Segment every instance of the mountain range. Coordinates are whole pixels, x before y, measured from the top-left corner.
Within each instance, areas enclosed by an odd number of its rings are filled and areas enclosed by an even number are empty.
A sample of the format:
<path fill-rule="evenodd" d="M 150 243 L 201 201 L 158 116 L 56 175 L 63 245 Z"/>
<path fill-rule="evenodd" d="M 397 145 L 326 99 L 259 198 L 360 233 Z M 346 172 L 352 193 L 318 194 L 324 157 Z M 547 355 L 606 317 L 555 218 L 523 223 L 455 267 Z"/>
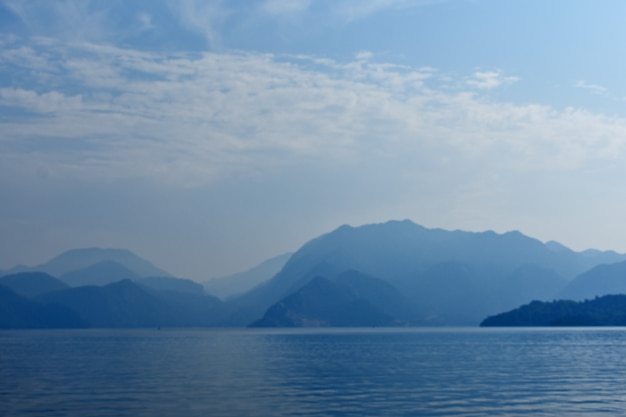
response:
<path fill-rule="evenodd" d="M 574 277 L 600 264 L 624 261 L 626 256 L 612 252 L 589 251 L 575 252 L 555 242 L 546 244 L 517 232 L 499 234 L 489 231 L 480 233 L 426 228 L 407 220 L 367 225 L 359 227 L 344 226 L 310 241 L 292 255 L 281 271 L 273 278 L 232 301 L 240 315 L 234 319 L 236 324 L 243 325 L 263 315 L 266 310 L 303 287 L 312 279 L 320 276 L 332 280 L 347 270 L 354 270 L 382 280 L 396 288 L 422 312 L 411 322 L 415 325 L 476 325 L 486 316 L 512 308 L 535 299 L 551 299 L 559 294 Z"/>
<path fill-rule="evenodd" d="M 202 283 L 207 292 L 222 299 L 228 299 L 244 293 L 261 284 L 271 279 L 274 275 L 280 271 L 293 253 L 286 253 L 267 260 L 256 266 L 248 270 L 222 277 L 213 278 Z"/>
<path fill-rule="evenodd" d="M 44 272 L 56 277 L 81 269 L 86 268 L 103 261 L 113 261 L 124 266 L 138 276 L 172 276 L 169 273 L 155 266 L 150 262 L 125 249 L 97 248 L 83 248 L 66 251 L 47 262 L 33 267 L 29 267 L 21 265 L 13 268 L 7 271 L 3 271 L 0 275 L 6 275 L 21 272 Z"/>
<path fill-rule="evenodd" d="M 219 325 L 229 308 L 218 298 L 204 293 L 202 285 L 191 280 L 177 278 L 127 250 L 89 248 L 66 252 L 37 267 L 30 268 L 24 267 L 14 268 L 12 273 L 0 277 L 0 328 L 40 327 L 44 328 L 105 327 L 203 327 Z M 42 271 L 30 272 L 36 269 L 58 272 L 58 278 Z"/>
<path fill-rule="evenodd" d="M 382 280 L 352 270 L 343 273 L 331 280 L 317 276 L 302 287 L 268 309 L 262 318 L 252 323 L 250 327 L 330 327 L 393 326 L 410 324 L 418 315 L 417 308 L 394 287 Z"/>
<path fill-rule="evenodd" d="M 338 326 L 477 325 L 485 318 L 536 300 L 567 298 L 576 300 L 609 294 L 626 293 L 626 255 L 594 250 L 575 252 L 557 242 L 544 243 L 516 231 L 504 233 L 430 229 L 406 220 L 352 227 L 345 225 L 309 241 L 293 254 L 281 255 L 243 273 L 199 283 L 175 277 L 127 250 L 94 248 L 72 250 L 36 267 L 16 267 L 0 278 L 2 327 L 60 327 L 61 318 L 51 322 L 33 320 L 42 308 L 55 310 L 56 317 L 67 318 L 67 327 L 234 326 Z M 25 319 L 18 318 L 21 310 Z"/>

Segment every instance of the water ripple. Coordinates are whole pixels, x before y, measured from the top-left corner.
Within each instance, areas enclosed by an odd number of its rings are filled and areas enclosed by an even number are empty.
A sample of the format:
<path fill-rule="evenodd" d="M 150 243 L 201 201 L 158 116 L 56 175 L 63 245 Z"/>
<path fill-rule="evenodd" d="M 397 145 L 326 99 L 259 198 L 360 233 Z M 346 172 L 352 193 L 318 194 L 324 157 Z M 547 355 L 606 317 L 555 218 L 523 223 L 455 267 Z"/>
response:
<path fill-rule="evenodd" d="M 621 357 L 626 347 L 626 329 L 327 329 L 323 330 L 260 331 L 244 330 L 130 330 L 10 331 L 0 332 L 0 416 L 380 416 L 585 415 L 618 415 L 626 413 L 625 364 Z"/>

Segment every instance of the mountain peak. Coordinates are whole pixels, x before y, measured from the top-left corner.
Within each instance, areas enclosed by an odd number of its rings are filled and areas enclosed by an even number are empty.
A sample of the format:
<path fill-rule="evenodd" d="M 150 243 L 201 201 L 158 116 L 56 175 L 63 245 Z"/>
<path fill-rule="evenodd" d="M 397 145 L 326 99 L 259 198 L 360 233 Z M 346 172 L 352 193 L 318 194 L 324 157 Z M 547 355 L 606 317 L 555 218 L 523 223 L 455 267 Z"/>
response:
<path fill-rule="evenodd" d="M 59 278 L 64 282 L 71 286 L 94 285 L 104 285 L 124 279 L 138 279 L 138 275 L 121 263 L 111 260 L 104 260 L 88 266 L 62 275 Z"/>
<path fill-rule="evenodd" d="M 45 263 L 29 269 L 33 271 L 40 271 L 45 272 L 56 277 L 105 261 L 113 261 L 123 265 L 137 275 L 142 277 L 153 276 L 172 276 L 169 273 L 155 266 L 150 262 L 138 256 L 127 249 L 103 248 L 92 247 L 90 248 L 81 248 L 68 250 L 58 255 Z"/>
<path fill-rule="evenodd" d="M 423 227 L 409 220 L 392 220 L 387 222 L 354 227 L 345 225 L 309 241 L 298 250 L 275 277 L 236 300 L 241 305 L 263 305 L 267 308 L 304 287 L 316 275 L 332 278 L 348 270 L 355 270 L 388 282 L 423 308 L 425 320 L 431 323 L 464 324 L 474 323 L 492 311 L 513 306 L 526 301 L 528 296 L 551 297 L 561 288 L 565 280 L 571 279 L 605 259 L 607 255 L 590 257 L 571 251 L 558 252 L 543 243 L 516 230 L 500 233 L 493 231 L 475 232 Z M 307 299 L 305 290 L 299 294 Z"/>

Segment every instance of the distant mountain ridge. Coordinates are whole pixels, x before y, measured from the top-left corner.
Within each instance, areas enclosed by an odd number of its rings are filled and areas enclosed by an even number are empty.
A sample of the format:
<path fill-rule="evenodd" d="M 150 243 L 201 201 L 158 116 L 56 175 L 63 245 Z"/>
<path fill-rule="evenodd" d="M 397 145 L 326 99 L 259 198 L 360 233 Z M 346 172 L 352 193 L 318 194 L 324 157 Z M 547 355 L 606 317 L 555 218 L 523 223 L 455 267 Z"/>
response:
<path fill-rule="evenodd" d="M 199 301 L 205 305 L 204 314 L 194 314 L 191 309 L 196 308 L 185 298 L 178 302 L 176 297 L 171 297 L 172 294 L 152 293 L 129 280 L 123 280 L 100 287 L 89 286 L 76 288 L 66 291 L 47 294 L 42 299 L 49 302 L 53 302 L 67 306 L 78 312 L 80 316 L 92 327 L 189 327 L 214 325 L 223 307 L 219 300 L 203 295 Z"/>
<path fill-rule="evenodd" d="M 92 285 L 100 286 L 126 279 L 133 280 L 137 280 L 141 277 L 122 264 L 112 260 L 104 260 L 88 266 L 60 275 L 59 279 L 64 282 L 73 287 Z"/>
<path fill-rule="evenodd" d="M 423 318 L 419 309 L 405 297 L 394 287 L 382 280 L 369 276 L 358 271 L 350 270 L 329 279 L 317 275 L 301 288 L 268 308 L 262 318 L 253 323 L 251 327 L 320 327 L 343 326 L 394 326 L 423 324 Z"/>
<path fill-rule="evenodd" d="M 566 286 L 563 290 L 558 293 L 558 298 L 564 299 L 577 300 L 579 301 L 609 294 L 626 294 L 626 261 L 615 263 L 598 265 L 579 275 Z"/>
<path fill-rule="evenodd" d="M 24 297 L 30 298 L 38 296 L 49 292 L 63 290 L 69 288 L 67 284 L 56 278 L 48 274 L 41 272 L 23 272 L 0 277 L 0 284 L 10 288 L 11 290 Z"/>
<path fill-rule="evenodd" d="M 0 277 L 0 328 L 11 328 L 138 327 L 159 327 L 163 326 L 186 327 L 202 327 L 219 325 L 229 308 L 216 298 L 205 294 L 202 286 L 190 280 L 172 277 L 164 271 L 126 250 L 100 249 L 86 249 L 66 252 L 41 265 L 42 269 L 59 272 L 66 271 L 57 278 L 45 272 L 19 272 Z M 136 271 L 146 274 L 167 274 L 158 276 L 140 276 Z"/>
<path fill-rule="evenodd" d="M 227 311 L 227 307 L 217 298 L 197 293 L 157 290 L 142 286 L 130 280 L 124 280 L 100 286 L 90 285 L 51 291 L 32 297 L 26 297 L 18 294 L 10 288 L 0 284 L 0 328 L 130 328 L 161 327 L 206 327 L 219 325 Z"/>
<path fill-rule="evenodd" d="M 68 251 L 37 267 L 16 269 L 33 270 L 40 267 L 44 270 L 0 277 L 4 298 L 0 300 L 0 325 L 7 327 L 42 327 L 225 326 L 320 326 L 477 325 L 485 318 L 536 300 L 552 300 L 563 294 L 578 297 L 626 291 L 626 255 L 592 250 L 576 252 L 557 242 L 544 243 L 516 231 L 504 233 L 430 229 L 406 220 L 354 227 L 345 225 L 309 241 L 296 252 L 269 260 L 257 267 L 216 284 L 230 294 L 225 302 L 205 294 L 203 286 L 190 280 L 176 278 L 127 250 L 90 248 Z M 36 316 L 47 311 L 51 320 Z M 235 296 L 243 287 L 249 290 Z M 46 270 L 56 272 L 59 279 Z"/>
<path fill-rule="evenodd" d="M 223 277 L 213 278 L 203 282 L 204 287 L 207 292 L 222 299 L 227 299 L 246 292 L 272 278 L 275 274 L 279 272 L 293 253 L 286 253 L 281 255 L 271 258 L 248 270 Z"/>
<path fill-rule="evenodd" d="M 528 302 L 533 298 L 551 299 L 572 278 L 600 263 L 610 261 L 616 262 L 626 260 L 626 256 L 612 252 L 575 252 L 559 244 L 546 244 L 515 231 L 500 234 L 490 231 L 480 233 L 426 228 L 406 220 L 366 225 L 358 227 L 344 226 L 311 240 L 293 254 L 280 272 L 275 277 L 232 301 L 247 314 L 238 316 L 241 324 L 247 319 L 251 321 L 264 314 L 266 309 L 303 287 L 316 276 L 330 278 L 348 270 L 355 270 L 383 280 L 394 286 L 417 305 L 426 309 L 425 314 L 431 325 L 465 325 L 478 324 L 485 316 Z"/>
<path fill-rule="evenodd" d="M 52 303 L 39 303 L 32 300 L 17 293 L 10 288 L 0 284 L 0 329 L 21 328 L 75 328 L 84 327 L 86 324 L 73 310 L 65 306 Z"/>
<path fill-rule="evenodd" d="M 299 290 L 269 308 L 264 316 L 259 320 L 253 323 L 250 327 L 349 327 L 372 326 L 391 326 L 395 324 L 394 318 L 373 306 L 366 298 L 360 297 L 352 287 L 333 282 L 319 276 L 314 278 Z"/>
<path fill-rule="evenodd" d="M 81 248 L 69 250 L 58 255 L 47 262 L 33 267 L 18 266 L 4 272 L 4 275 L 20 272 L 44 272 L 56 277 L 73 272 L 77 270 L 87 268 L 95 264 L 106 261 L 114 261 L 124 266 L 137 275 L 142 277 L 155 276 L 173 276 L 166 271 L 155 266 L 150 262 L 125 249 L 91 248 Z"/>

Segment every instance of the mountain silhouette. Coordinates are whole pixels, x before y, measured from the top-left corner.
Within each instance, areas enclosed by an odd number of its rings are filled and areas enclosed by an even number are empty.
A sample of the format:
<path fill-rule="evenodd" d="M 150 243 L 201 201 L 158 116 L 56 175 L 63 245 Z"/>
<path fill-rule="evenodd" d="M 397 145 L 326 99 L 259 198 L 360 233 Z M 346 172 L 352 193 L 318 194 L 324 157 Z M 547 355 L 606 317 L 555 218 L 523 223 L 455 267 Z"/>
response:
<path fill-rule="evenodd" d="M 516 231 L 499 234 L 491 231 L 483 232 L 448 231 L 441 229 L 429 229 L 407 220 L 353 227 L 344 226 L 310 241 L 292 255 L 281 271 L 271 279 L 231 302 L 240 310 L 236 320 L 250 322 L 263 315 L 266 309 L 301 288 L 316 276 L 331 278 L 349 270 L 355 270 L 386 281 L 413 302 L 428 318 L 428 323 L 435 325 L 476 325 L 487 315 L 512 308 L 536 298 L 552 299 L 568 280 L 601 262 L 626 260 L 624 255 L 597 251 L 575 252 L 557 243 L 546 244 Z"/>
<path fill-rule="evenodd" d="M 269 308 L 261 319 L 252 323 L 251 327 L 316 327 L 339 326 L 393 326 L 422 324 L 423 319 L 418 309 L 395 288 L 386 282 L 351 269 L 331 279 L 316 276 L 303 287 L 279 301 Z"/>
<path fill-rule="evenodd" d="M 84 327 L 86 324 L 73 310 L 65 306 L 48 302 L 39 303 L 18 294 L 10 288 L 4 285 L 0 285 L 0 328 L 71 328 Z"/>
<path fill-rule="evenodd" d="M 34 271 L 45 272 L 55 277 L 59 277 L 65 274 L 78 270 L 83 269 L 103 261 L 113 261 L 123 265 L 137 275 L 142 277 L 155 276 L 171 276 L 171 274 L 155 266 L 151 263 L 128 250 L 124 249 L 83 248 L 66 251 L 47 262 L 33 267 L 18 266 L 4 273 L 30 272 Z"/>
<path fill-rule="evenodd" d="M 611 264 L 599 265 L 575 277 L 559 294 L 559 298 L 575 300 L 582 300 L 610 294 L 626 294 L 626 262 L 620 262 Z"/>
<path fill-rule="evenodd" d="M 508 326 L 626 326 L 626 295 L 619 295 L 609 295 L 579 302 L 570 300 L 563 300 L 547 302 L 535 301 L 507 312 L 488 317 L 480 323 L 481 327 Z"/>
<path fill-rule="evenodd" d="M 311 240 L 290 256 L 270 262 L 249 276 L 230 276 L 235 282 L 230 291 L 257 284 L 246 292 L 223 301 L 205 294 L 202 286 L 190 280 L 175 278 L 129 251 L 114 249 L 85 249 L 69 251 L 40 266 L 42 271 L 8 275 L 0 279 L 2 290 L 0 321 L 3 327 L 195 327 L 218 326 L 298 326 L 477 325 L 483 319 L 537 300 L 553 300 L 564 295 L 574 299 L 592 298 L 598 295 L 625 293 L 626 256 L 610 251 L 591 250 L 576 252 L 557 242 L 544 243 L 515 231 L 506 233 L 453 231 L 426 228 L 407 220 L 353 227 L 344 226 Z M 284 263 L 283 267 L 268 280 L 267 275 Z"/>
<path fill-rule="evenodd" d="M 245 292 L 271 279 L 275 274 L 281 270 L 292 254 L 286 253 L 267 260 L 249 270 L 222 277 L 211 279 L 203 282 L 204 287 L 207 292 L 216 296 L 222 299 L 228 299 Z"/>
<path fill-rule="evenodd" d="M 53 291 L 63 290 L 68 288 L 68 285 L 60 280 L 48 274 L 41 272 L 25 272 L 8 275 L 0 278 L 0 284 L 10 288 L 18 294 L 28 298 L 32 298 Z"/>
<path fill-rule="evenodd" d="M 170 291 L 182 293 L 188 293 L 202 295 L 204 294 L 204 289 L 202 285 L 189 279 L 169 277 L 147 277 L 143 278 L 136 278 L 132 280 L 142 286 L 161 291 Z"/>
<path fill-rule="evenodd" d="M 104 260 L 80 269 L 69 272 L 60 276 L 59 279 L 64 282 L 73 287 L 92 285 L 100 286 L 126 279 L 135 280 L 140 278 L 138 275 L 122 264 L 111 260 Z"/>
<path fill-rule="evenodd" d="M 364 298 L 360 297 L 354 290 L 347 286 L 332 282 L 322 277 L 316 277 L 300 289 L 269 308 L 264 317 L 253 323 L 250 327 L 343 327 L 366 326 L 388 326 L 394 324 L 394 319 L 376 308 Z"/>
<path fill-rule="evenodd" d="M 160 327 L 166 326 L 175 327 L 192 327 L 213 325 L 222 318 L 224 308 L 223 304 L 215 297 L 170 291 L 159 291 L 147 289 L 130 280 L 126 279 L 102 286 L 93 285 L 77 287 L 45 294 L 35 299 L 41 303 L 61 305 L 73 310 L 83 320 L 87 327 L 123 328 Z"/>

